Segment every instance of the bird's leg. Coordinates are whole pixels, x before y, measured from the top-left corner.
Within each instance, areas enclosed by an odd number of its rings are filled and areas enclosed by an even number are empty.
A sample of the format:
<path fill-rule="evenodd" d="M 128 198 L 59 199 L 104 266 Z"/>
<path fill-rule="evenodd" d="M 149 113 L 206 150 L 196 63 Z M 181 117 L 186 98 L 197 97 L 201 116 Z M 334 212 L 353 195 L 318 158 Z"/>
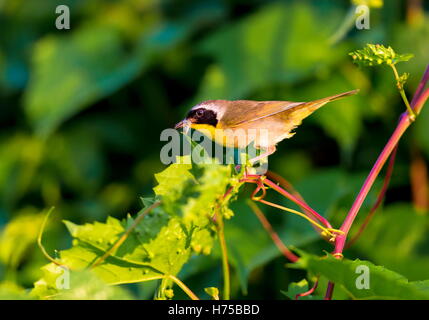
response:
<path fill-rule="evenodd" d="M 249 161 L 252 165 L 260 160 L 265 158 L 272 154 L 276 151 L 276 147 L 274 146 L 269 146 L 264 153 L 256 157 L 249 160 Z"/>

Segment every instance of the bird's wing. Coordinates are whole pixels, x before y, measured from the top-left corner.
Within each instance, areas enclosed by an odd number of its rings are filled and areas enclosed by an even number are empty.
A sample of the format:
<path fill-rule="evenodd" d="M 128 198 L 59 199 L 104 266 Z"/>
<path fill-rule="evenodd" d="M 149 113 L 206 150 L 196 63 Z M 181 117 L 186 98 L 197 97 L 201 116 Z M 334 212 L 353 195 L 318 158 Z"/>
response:
<path fill-rule="evenodd" d="M 261 101 L 239 100 L 231 101 L 229 106 L 223 115 L 221 121 L 223 127 L 235 127 L 245 123 L 254 121 L 274 115 L 278 113 L 282 112 L 305 103 L 301 102 L 279 101 Z"/>
<path fill-rule="evenodd" d="M 345 92 L 313 101 L 307 102 L 274 101 L 254 101 L 244 100 L 230 101 L 230 104 L 223 116 L 221 120 L 224 127 L 235 127 L 245 123 L 254 121 L 275 115 L 276 114 L 289 110 L 289 112 L 294 114 L 298 121 L 300 121 L 319 108 L 329 102 L 340 99 L 344 97 L 356 94 L 360 90 L 354 90 Z"/>

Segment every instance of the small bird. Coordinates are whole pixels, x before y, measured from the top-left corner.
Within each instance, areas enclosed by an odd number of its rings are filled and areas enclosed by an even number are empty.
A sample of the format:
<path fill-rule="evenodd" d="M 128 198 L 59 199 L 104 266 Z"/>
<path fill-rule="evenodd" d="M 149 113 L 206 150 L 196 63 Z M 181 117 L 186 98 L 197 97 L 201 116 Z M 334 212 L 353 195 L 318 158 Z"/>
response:
<path fill-rule="evenodd" d="M 211 139 L 224 146 L 238 148 L 244 148 L 253 141 L 255 149 L 263 149 L 264 153 L 250 160 L 252 164 L 276 152 L 277 143 L 294 135 L 293 130 L 301 124 L 302 120 L 327 103 L 344 97 L 356 94 L 359 89 L 308 102 L 274 101 L 228 100 L 210 100 L 202 102 L 191 108 L 184 120 L 175 125 L 175 129 L 183 128 L 185 133 L 191 128 L 202 132 Z"/>

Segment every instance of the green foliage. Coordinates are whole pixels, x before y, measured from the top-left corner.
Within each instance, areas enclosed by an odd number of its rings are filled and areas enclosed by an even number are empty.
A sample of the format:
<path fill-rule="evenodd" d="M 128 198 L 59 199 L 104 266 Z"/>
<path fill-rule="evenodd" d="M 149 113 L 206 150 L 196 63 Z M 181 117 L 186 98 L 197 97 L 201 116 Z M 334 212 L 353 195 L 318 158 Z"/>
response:
<path fill-rule="evenodd" d="M 429 260 L 426 255 L 426 251 L 422 250 L 425 246 L 429 227 L 427 215 L 423 215 L 407 204 L 398 204 L 393 206 L 389 206 L 378 212 L 376 214 L 362 236 L 356 243 L 354 247 L 360 256 L 365 256 L 373 262 L 377 264 L 382 264 L 390 269 L 403 275 L 412 280 L 421 280 L 427 278 L 427 271 L 429 267 Z M 354 231 L 359 227 L 359 221 L 358 223 Z"/>
<path fill-rule="evenodd" d="M 310 288 L 309 289 L 308 280 L 304 279 L 298 282 L 293 282 L 289 284 L 287 292 L 283 291 L 282 292 L 285 296 L 292 300 L 296 300 L 297 299 L 297 295 L 300 294 L 308 292 Z M 299 300 L 319 300 L 322 298 L 312 295 L 314 294 L 310 294 L 308 295 L 298 297 Z"/>
<path fill-rule="evenodd" d="M 37 237 L 43 221 L 43 215 L 38 213 L 25 213 L 12 220 L 0 234 L 0 261 L 12 269 L 17 268 L 26 257 L 25 256 L 29 250 L 36 243 Z"/>
<path fill-rule="evenodd" d="M 322 64 L 328 65 L 337 59 L 339 51 L 329 47 L 328 40 L 329 34 L 333 21 L 322 17 L 322 13 L 314 10 L 304 1 L 288 6 L 277 4 L 268 5 L 262 10 L 242 20 L 215 33 L 202 42 L 201 50 L 215 57 L 217 64 L 210 67 L 204 75 L 203 82 L 197 97 L 197 101 L 216 98 L 223 99 L 235 99 L 246 96 L 252 91 L 259 89 L 268 81 L 274 83 L 299 81 L 307 76 Z M 317 26 L 311 21 L 322 19 L 326 22 L 321 26 Z M 309 37 L 313 38 L 311 45 L 305 40 Z M 293 31 L 297 29 L 301 30 L 299 34 Z M 286 22 L 288 27 L 284 28 Z"/>
<path fill-rule="evenodd" d="M 390 46 L 386 47 L 382 45 L 378 44 L 367 44 L 364 49 L 359 50 L 349 53 L 352 57 L 354 62 L 359 65 L 364 66 L 373 66 L 385 64 L 391 66 L 389 65 L 394 65 L 400 62 L 408 61 L 415 55 L 411 54 L 397 54 Z"/>
<path fill-rule="evenodd" d="M 219 290 L 215 287 L 209 287 L 204 289 L 207 294 L 214 300 L 219 300 Z"/>
<path fill-rule="evenodd" d="M 142 62 L 132 56 L 127 55 L 123 48 L 118 31 L 110 30 L 105 26 L 98 26 L 90 25 L 79 30 L 69 38 L 51 37 L 44 39 L 38 43 L 33 56 L 34 74 L 30 79 L 29 86 L 25 99 L 26 112 L 37 131 L 43 134 L 49 134 L 64 121 L 72 116 L 80 110 L 98 99 L 110 94 L 135 76 L 141 68 Z M 91 72 L 86 71 L 91 68 Z"/>
<path fill-rule="evenodd" d="M 111 286 L 97 277 L 93 272 L 87 271 L 80 271 L 78 272 L 71 272 L 69 281 L 68 286 L 62 290 L 60 290 L 51 296 L 46 297 L 47 299 L 58 300 L 129 300 L 134 297 L 126 290 L 118 286 Z"/>
<path fill-rule="evenodd" d="M 274 258 L 280 255 L 279 251 L 252 211 L 246 202 L 244 197 L 231 205 L 233 211 L 241 213 L 235 215 L 225 226 L 225 233 L 230 253 L 230 262 L 234 267 L 237 273 L 242 291 L 246 293 L 248 289 L 248 281 L 250 274 Z M 280 220 L 276 228 L 282 240 L 289 245 L 302 246 L 315 241 L 318 236 L 307 222 L 298 217 L 294 217 L 281 212 L 277 212 L 269 216 Z M 267 207 L 261 205 L 260 208 L 266 213 Z"/>
<path fill-rule="evenodd" d="M 409 73 L 405 73 L 400 76 L 395 66 L 399 62 L 406 61 L 410 60 L 413 56 L 412 54 L 396 54 L 394 50 L 390 46 L 386 48 L 382 45 L 376 44 L 367 44 L 365 48 L 361 50 L 357 50 L 348 54 L 352 56 L 354 62 L 359 65 L 364 66 L 374 66 L 378 65 L 385 64 L 391 67 L 394 73 L 394 76 L 396 81 L 396 85 L 407 108 L 410 118 L 414 120 L 416 116 L 409 103 L 406 95 L 404 91 L 404 85 L 409 77 Z"/>
<path fill-rule="evenodd" d="M 159 183 L 154 189 L 161 206 L 150 211 L 134 229 L 129 229 L 134 223 L 134 219 L 130 216 L 121 221 L 110 216 L 105 223 L 96 222 L 91 224 L 77 225 L 68 221 L 64 221 L 73 239 L 73 247 L 60 252 L 57 262 L 60 266 L 51 263 L 43 268 L 45 273 L 44 277 L 36 283 L 34 294 L 42 298 L 56 294 L 56 283 L 61 275 L 57 270 L 63 266 L 71 270 L 82 270 L 89 267 L 101 280 L 108 284 L 115 284 L 139 282 L 162 279 L 177 275 L 193 254 L 203 254 L 207 255 L 211 252 L 215 236 L 215 227 L 212 217 L 229 183 L 231 176 L 230 167 L 217 165 L 186 165 L 178 163 L 172 165 L 155 176 Z M 118 241 L 127 230 L 131 231 L 124 243 L 100 264 L 95 262 Z M 152 205 L 154 200 L 142 199 L 146 207 L 139 214 L 143 215 L 148 206 Z M 88 287 L 89 292 L 96 289 Z"/>
<path fill-rule="evenodd" d="M 205 292 L 204 288 L 222 288 L 221 256 L 212 215 L 217 205 L 223 217 L 231 272 L 231 297 L 239 299 L 285 298 L 279 290 L 304 290 L 303 271 L 284 269 L 285 260 L 246 202 L 254 185 L 242 189 L 232 168 L 217 166 L 172 166 L 153 177 L 165 167 L 159 160 L 159 132 L 174 125 L 192 105 L 206 99 L 238 99 L 308 101 L 357 88 L 361 89 L 359 95 L 334 102 L 316 112 L 302 123 L 293 139 L 281 142 L 269 161 L 269 169 L 288 179 L 310 204 L 337 228 L 341 223 L 377 155 L 389 136 L 403 106 L 388 74 L 382 68 L 360 69 L 352 64 L 346 55 L 370 42 L 386 44 L 367 52 L 373 63 L 396 63 L 410 57 L 393 52 L 413 52 L 415 56 L 395 79 L 400 88 L 408 78 L 407 95 L 411 96 L 429 60 L 429 28 L 427 7 L 415 7 L 412 15 L 401 13 L 402 7 L 390 2 L 377 0 L 353 0 L 340 7 L 334 0 L 290 0 L 279 3 L 210 0 L 168 1 L 153 0 L 95 1 L 27 1 L 5 0 L 0 3 L 2 37 L 0 45 L 0 299 L 58 298 L 113 299 L 188 298 L 166 274 L 176 275 L 201 298 L 209 298 L 215 291 Z M 401 144 L 385 207 L 377 213 L 360 239 L 345 254 L 352 259 L 359 257 L 403 275 L 411 281 L 426 281 L 429 266 L 426 215 L 413 211 L 412 204 L 398 204 L 410 198 L 407 190 L 425 190 L 412 186 L 408 171 L 416 149 L 427 160 L 429 156 L 429 111 L 426 105 Z M 319 255 L 332 247 L 320 239 L 307 221 L 261 204 L 262 210 L 283 242 Z M 43 244 L 55 260 L 71 267 L 71 289 L 59 290 L 55 284 L 65 269 L 48 263 L 35 243 L 44 211 L 54 205 L 56 209 L 43 236 Z M 144 217 L 122 245 L 108 258 L 88 272 L 80 272 L 99 259 L 133 224 L 142 213 L 139 196 L 143 197 L 144 209 L 159 200 L 163 203 Z M 55 29 L 55 8 L 59 3 L 68 5 L 72 14 L 70 31 Z M 354 29 L 356 6 L 364 4 L 371 8 L 370 30 Z M 352 235 L 359 228 L 380 185 L 376 184 L 358 216 Z M 312 297 L 325 296 L 327 277 L 320 275 L 318 288 Z M 283 198 L 268 190 L 270 201 L 298 209 Z M 218 198 L 229 186 L 236 186 L 232 198 L 222 203 Z M 337 299 L 348 299 L 349 295 L 338 285 L 333 296 Z M 314 274 L 309 272 L 309 287 L 314 283 Z M 363 64 L 371 62 L 359 52 Z"/>
<path fill-rule="evenodd" d="M 299 267 L 307 270 L 315 274 L 321 274 L 347 291 L 351 298 L 356 299 L 429 299 L 428 282 L 410 282 L 404 277 L 399 274 L 380 266 L 377 266 L 370 262 L 357 259 L 352 261 L 347 259 L 339 260 L 330 255 L 323 257 L 318 257 L 303 253 L 298 263 L 293 265 L 293 267 Z M 368 268 L 369 288 L 360 288 L 356 285 L 362 272 L 358 268 L 364 266 Z"/>
<path fill-rule="evenodd" d="M 0 299 L 3 300 L 31 300 L 32 298 L 26 291 L 25 289 L 16 285 L 15 283 L 6 281 L 0 284 Z"/>

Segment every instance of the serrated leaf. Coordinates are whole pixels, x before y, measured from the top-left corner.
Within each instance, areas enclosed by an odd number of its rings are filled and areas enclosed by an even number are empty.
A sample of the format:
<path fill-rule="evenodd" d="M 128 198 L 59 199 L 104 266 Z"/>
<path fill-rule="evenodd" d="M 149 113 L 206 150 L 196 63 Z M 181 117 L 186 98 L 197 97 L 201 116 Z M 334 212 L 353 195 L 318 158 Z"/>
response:
<path fill-rule="evenodd" d="M 366 257 L 377 264 L 382 264 L 390 269 L 403 275 L 412 280 L 423 280 L 429 277 L 429 260 L 422 249 L 426 247 L 426 242 L 428 230 L 428 217 L 417 212 L 412 206 L 405 204 L 391 205 L 379 210 L 375 215 L 353 247 L 360 255 Z M 363 216 L 357 222 L 352 234 L 360 227 Z"/>
<path fill-rule="evenodd" d="M 244 198 L 236 202 L 231 206 L 233 210 L 240 213 L 236 215 L 225 223 L 225 234 L 229 252 L 230 262 L 235 268 L 238 276 L 242 291 L 247 294 L 248 279 L 252 271 L 270 261 L 276 257 L 281 256 L 280 252 L 249 206 L 245 203 Z M 285 244 L 299 246 L 309 243 L 319 238 L 317 234 L 307 222 L 300 218 L 277 212 L 281 217 L 276 217 L 280 222 L 276 228 L 280 237 Z M 261 205 L 260 209 L 265 213 L 269 210 Z M 272 216 L 267 215 L 268 219 Z"/>
<path fill-rule="evenodd" d="M 154 188 L 155 192 L 161 199 L 163 208 L 169 215 L 178 215 L 183 218 L 183 222 L 193 234 L 191 245 L 193 250 L 198 253 L 209 254 L 213 245 L 214 237 L 214 225 L 211 217 L 213 216 L 215 207 L 225 192 L 230 181 L 231 175 L 231 167 L 217 164 L 208 164 L 194 165 L 179 163 L 171 165 L 161 173 L 155 176 L 159 184 Z"/>
<path fill-rule="evenodd" d="M 134 297 L 127 291 L 125 289 L 118 286 L 110 286 L 96 276 L 93 272 L 87 271 L 82 271 L 78 272 L 70 272 L 70 288 L 62 290 L 56 295 L 52 297 L 52 299 L 59 300 L 130 300 Z"/>
<path fill-rule="evenodd" d="M 293 267 L 305 269 L 315 274 L 319 274 L 324 276 L 329 280 L 340 286 L 354 299 L 429 299 L 429 292 L 426 287 L 426 283 L 421 283 L 417 284 L 409 281 L 401 275 L 381 266 L 377 266 L 370 262 L 357 259 L 352 261 L 347 259 L 338 260 L 331 255 L 323 257 L 319 257 L 301 252 L 301 259 Z M 358 278 L 362 273 L 362 268 L 368 271 L 368 288 L 363 288 L 357 285 Z"/>
<path fill-rule="evenodd" d="M 349 53 L 355 63 L 362 66 L 373 66 L 385 64 L 388 65 L 394 65 L 398 63 L 410 60 L 415 55 L 411 54 L 397 54 L 391 46 L 385 47 L 384 45 L 376 44 L 367 44 L 364 49 L 359 50 Z"/>
<path fill-rule="evenodd" d="M 307 292 L 309 288 L 308 280 L 304 279 L 298 282 L 293 282 L 289 284 L 287 292 L 283 291 L 281 292 L 287 297 L 292 300 L 296 300 L 297 295 L 300 294 Z M 316 296 L 315 297 L 312 293 L 311 295 L 301 296 L 297 299 L 302 300 L 319 300 L 323 298 Z"/>
<path fill-rule="evenodd" d="M 188 171 L 193 167 L 189 161 L 188 157 L 178 157 L 177 163 L 172 164 L 165 169 L 161 172 L 154 175 L 158 185 L 153 188 L 156 195 L 163 196 L 167 195 L 172 196 L 171 193 L 178 189 L 179 192 L 184 182 L 190 179 L 195 181 L 193 175 Z"/>
<path fill-rule="evenodd" d="M 214 208 L 223 195 L 229 183 L 231 172 L 229 167 L 218 165 L 191 165 L 173 164 L 161 173 L 155 176 L 159 183 L 155 190 L 161 205 L 146 213 L 144 208 L 138 215 L 145 214 L 138 225 L 130 231 L 125 241 L 104 261 L 93 268 L 93 272 L 103 281 L 108 284 L 114 284 L 138 282 L 159 279 L 165 279 L 170 275 L 177 275 L 184 265 L 194 253 L 210 254 L 215 235 L 212 217 Z M 123 222 L 110 216 L 105 223 L 97 222 L 80 225 L 65 221 L 66 226 L 74 239 L 72 248 L 60 252 L 59 264 L 66 266 L 72 270 L 81 270 L 89 267 L 109 250 L 128 229 L 135 224 L 135 218 L 128 216 Z M 38 296 L 48 296 L 56 293 L 55 284 L 58 278 L 58 266 L 52 263 L 44 267 L 45 276 L 35 284 L 34 294 Z M 154 200 L 146 198 L 142 200 L 145 205 L 152 205 Z M 171 179 L 176 182 L 171 184 Z"/>

